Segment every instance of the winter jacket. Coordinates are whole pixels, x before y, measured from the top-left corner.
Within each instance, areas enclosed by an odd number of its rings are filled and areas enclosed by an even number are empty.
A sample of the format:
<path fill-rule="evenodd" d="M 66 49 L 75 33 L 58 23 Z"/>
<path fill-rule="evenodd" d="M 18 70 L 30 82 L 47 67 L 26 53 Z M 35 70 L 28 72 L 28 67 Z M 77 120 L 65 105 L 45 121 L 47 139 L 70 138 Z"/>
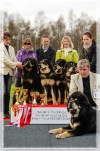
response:
<path fill-rule="evenodd" d="M 24 49 L 22 49 L 18 51 L 16 57 L 18 61 L 23 62 L 26 58 L 31 57 L 35 58 L 37 61 L 37 56 L 35 52 L 33 51 L 35 50 L 30 49 L 28 52 Z M 21 69 L 17 68 L 16 69 L 14 75 L 16 77 L 21 77 L 22 71 Z"/>
<path fill-rule="evenodd" d="M 67 56 L 65 56 L 65 53 L 63 49 L 59 50 L 56 52 L 56 61 L 59 59 L 63 59 L 67 62 L 72 62 L 70 61 L 77 63 L 79 59 L 79 55 L 78 55 L 77 51 L 72 49 L 69 51 Z"/>
<path fill-rule="evenodd" d="M 91 71 L 95 73 L 96 73 L 96 56 L 97 54 L 96 45 L 92 45 L 90 49 L 89 48 L 87 52 L 83 47 L 82 54 L 82 59 L 86 59 L 85 58 L 89 60 L 90 64 Z M 100 51 L 100 50 L 99 49 L 99 51 Z"/>
<path fill-rule="evenodd" d="M 42 60 L 43 59 L 48 59 L 53 65 L 55 61 L 55 50 L 54 50 L 49 46 L 48 50 L 45 52 L 43 51 L 42 46 L 41 47 L 36 50 L 36 51 L 38 62 Z"/>

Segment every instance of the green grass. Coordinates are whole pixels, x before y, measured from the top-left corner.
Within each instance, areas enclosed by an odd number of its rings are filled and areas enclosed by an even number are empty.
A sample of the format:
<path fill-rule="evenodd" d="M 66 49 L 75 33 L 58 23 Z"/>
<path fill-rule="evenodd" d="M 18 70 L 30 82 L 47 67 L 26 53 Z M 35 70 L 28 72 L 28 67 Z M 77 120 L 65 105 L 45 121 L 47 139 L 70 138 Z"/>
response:
<path fill-rule="evenodd" d="M 9 108 L 11 108 L 12 104 L 12 100 L 14 92 L 14 87 L 15 87 L 14 83 L 12 83 L 10 93 L 10 101 Z"/>

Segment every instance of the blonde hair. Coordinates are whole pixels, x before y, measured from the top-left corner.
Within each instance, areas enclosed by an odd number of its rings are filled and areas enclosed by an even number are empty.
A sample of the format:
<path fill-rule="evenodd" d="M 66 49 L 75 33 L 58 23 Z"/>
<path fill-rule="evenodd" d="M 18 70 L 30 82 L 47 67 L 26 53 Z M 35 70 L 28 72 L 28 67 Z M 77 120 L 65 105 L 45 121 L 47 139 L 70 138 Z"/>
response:
<path fill-rule="evenodd" d="M 78 61 L 80 62 L 77 63 L 77 68 L 81 68 L 85 66 L 89 67 L 90 69 L 90 64 L 88 60 L 86 59 L 82 59 Z"/>
<path fill-rule="evenodd" d="M 61 41 L 61 49 L 63 49 L 64 48 L 63 43 L 64 40 L 67 39 L 69 41 L 71 49 L 72 48 L 74 48 L 74 46 L 70 37 L 66 36 L 64 36 Z"/>
<path fill-rule="evenodd" d="M 22 43 L 22 48 L 24 45 L 24 43 L 31 43 L 30 46 L 33 47 L 33 46 L 32 42 L 30 38 L 25 38 Z"/>

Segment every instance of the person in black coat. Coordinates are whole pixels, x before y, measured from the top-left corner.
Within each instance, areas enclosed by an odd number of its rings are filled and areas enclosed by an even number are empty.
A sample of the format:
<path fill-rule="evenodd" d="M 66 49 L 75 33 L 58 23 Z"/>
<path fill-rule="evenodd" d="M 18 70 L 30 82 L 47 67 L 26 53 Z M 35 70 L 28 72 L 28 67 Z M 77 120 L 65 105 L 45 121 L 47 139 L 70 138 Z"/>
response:
<path fill-rule="evenodd" d="M 48 59 L 52 64 L 53 65 L 54 65 L 55 59 L 55 50 L 50 47 L 50 41 L 48 36 L 47 35 L 43 35 L 41 39 L 41 47 L 36 50 L 36 51 L 38 62 L 42 60 L 43 59 Z"/>
<path fill-rule="evenodd" d="M 98 49 L 95 41 L 90 32 L 86 32 L 82 35 L 83 47 L 82 54 L 82 58 L 80 59 L 88 59 L 90 63 L 90 67 L 92 72 L 96 73 L 96 68 L 97 58 L 96 60 L 97 54 L 97 49 Z"/>

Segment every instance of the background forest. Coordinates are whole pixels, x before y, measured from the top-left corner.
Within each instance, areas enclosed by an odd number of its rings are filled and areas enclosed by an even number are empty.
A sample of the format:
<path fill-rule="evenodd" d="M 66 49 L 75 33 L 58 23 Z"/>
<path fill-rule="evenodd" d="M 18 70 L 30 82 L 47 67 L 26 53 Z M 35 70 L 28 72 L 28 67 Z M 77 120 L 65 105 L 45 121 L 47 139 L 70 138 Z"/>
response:
<path fill-rule="evenodd" d="M 50 39 L 50 45 L 56 50 L 60 49 L 60 45 L 62 37 L 66 35 L 71 37 L 72 40 L 74 44 L 74 49 L 76 49 L 77 50 L 79 54 L 81 54 L 82 46 L 82 41 L 81 37 L 84 32 L 89 31 L 90 31 L 95 40 L 99 40 L 100 34 L 96 34 L 97 26 L 97 22 L 94 20 L 90 18 L 89 18 L 87 14 L 82 13 L 79 18 L 77 18 L 72 10 L 66 15 L 68 15 L 68 19 L 67 24 L 63 16 L 59 16 L 59 18 L 55 21 L 50 20 L 52 21 L 47 22 L 47 19 L 44 13 L 45 12 L 39 12 L 33 22 L 27 21 L 24 20 L 19 14 L 9 15 L 8 16 L 7 12 L 3 12 L 1 17 L 0 17 L 2 22 L 0 24 L 0 33 L 3 31 L 9 31 L 12 36 L 11 45 L 15 48 L 16 54 L 19 49 L 20 49 L 22 44 L 22 40 L 26 38 L 26 37 L 30 37 L 31 38 L 33 43 L 33 48 L 36 50 L 39 46 L 40 48 L 40 40 L 43 34 L 44 35 L 49 35 Z M 98 23 L 98 28 L 100 25 L 100 23 Z"/>

